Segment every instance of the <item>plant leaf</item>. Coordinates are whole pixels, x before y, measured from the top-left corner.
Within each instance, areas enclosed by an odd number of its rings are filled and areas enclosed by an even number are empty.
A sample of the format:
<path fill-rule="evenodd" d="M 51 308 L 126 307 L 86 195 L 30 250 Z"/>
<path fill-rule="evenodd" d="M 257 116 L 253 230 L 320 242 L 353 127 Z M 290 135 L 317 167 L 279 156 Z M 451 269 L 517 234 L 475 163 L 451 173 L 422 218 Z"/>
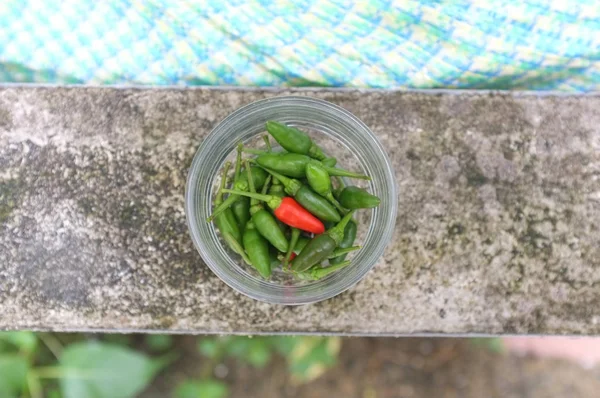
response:
<path fill-rule="evenodd" d="M 293 350 L 296 345 L 300 340 L 300 338 L 295 336 L 270 336 L 271 343 L 275 348 L 281 355 L 286 356 L 290 354 Z"/>
<path fill-rule="evenodd" d="M 220 345 L 218 340 L 210 337 L 208 338 L 203 338 L 199 341 L 197 347 L 199 352 L 204 356 L 208 358 L 214 358 L 219 355 L 220 349 Z"/>
<path fill-rule="evenodd" d="M 229 340 L 222 346 L 225 348 L 227 355 L 236 357 L 238 360 L 245 361 L 256 367 L 263 367 L 270 361 L 273 346 L 269 337 L 253 337 L 237 336 Z"/>
<path fill-rule="evenodd" d="M 0 397 L 10 397 L 8 398 L 19 396 L 25 384 L 28 370 L 28 364 L 26 358 L 15 354 L 11 354 L 9 355 L 0 355 Z"/>
<path fill-rule="evenodd" d="M 186 381 L 180 384 L 175 391 L 175 398 L 224 398 L 228 396 L 229 392 L 228 386 L 221 382 L 210 379 L 209 380 L 197 381 Z"/>
<path fill-rule="evenodd" d="M 0 340 L 11 344 L 18 348 L 18 349 L 28 353 L 34 352 L 37 346 L 38 340 L 36 336 L 33 332 L 0 332 Z"/>
<path fill-rule="evenodd" d="M 245 359 L 251 364 L 256 367 L 263 367 L 270 361 L 271 357 L 271 351 L 268 342 L 265 338 L 255 338 L 250 345 L 248 351 L 245 356 Z"/>
<path fill-rule="evenodd" d="M 122 398 L 133 397 L 142 391 L 150 382 L 159 370 L 167 364 L 165 359 L 161 360 L 152 359 L 128 348 L 107 343 L 97 342 L 82 342 L 70 345 L 64 350 L 60 360 L 64 373 L 60 383 L 64 398 L 80 398 L 84 397 L 103 398 Z"/>
<path fill-rule="evenodd" d="M 109 343 L 118 345 L 127 346 L 131 343 L 131 336 L 129 335 L 117 333 L 112 333 L 114 334 L 107 334 L 103 335 L 102 340 L 103 341 Z"/>
<path fill-rule="evenodd" d="M 165 351 L 172 346 L 173 340 L 171 336 L 162 334 L 150 334 L 145 337 L 146 343 L 151 350 L 156 352 Z"/>
<path fill-rule="evenodd" d="M 293 379 L 300 382 L 305 382 L 313 380 L 317 378 L 336 363 L 337 356 L 340 350 L 341 342 L 340 338 L 322 337 L 302 337 L 287 357 L 289 369 L 292 374 Z"/>

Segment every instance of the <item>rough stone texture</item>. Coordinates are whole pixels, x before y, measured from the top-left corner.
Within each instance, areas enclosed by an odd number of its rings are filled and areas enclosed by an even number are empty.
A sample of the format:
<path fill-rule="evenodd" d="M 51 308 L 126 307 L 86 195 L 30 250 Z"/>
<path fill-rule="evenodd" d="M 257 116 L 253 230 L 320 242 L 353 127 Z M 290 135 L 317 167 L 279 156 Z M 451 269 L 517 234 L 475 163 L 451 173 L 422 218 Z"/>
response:
<path fill-rule="evenodd" d="M 6 87 L 0 89 L 0 329 L 119 330 L 258 333 L 289 332 L 396 334 L 425 333 L 541 333 L 595 334 L 600 332 L 600 96 L 538 96 L 527 94 L 457 93 L 326 90 L 279 90 L 59 88 Z M 257 99 L 291 92 L 323 98 L 347 108 L 370 126 L 387 148 L 395 166 L 400 192 L 395 238 L 380 263 L 353 289 L 331 300 L 309 306 L 283 307 L 257 302 L 237 294 L 212 274 L 195 250 L 188 235 L 183 208 L 185 178 L 195 150 L 212 127 L 234 109 Z"/>

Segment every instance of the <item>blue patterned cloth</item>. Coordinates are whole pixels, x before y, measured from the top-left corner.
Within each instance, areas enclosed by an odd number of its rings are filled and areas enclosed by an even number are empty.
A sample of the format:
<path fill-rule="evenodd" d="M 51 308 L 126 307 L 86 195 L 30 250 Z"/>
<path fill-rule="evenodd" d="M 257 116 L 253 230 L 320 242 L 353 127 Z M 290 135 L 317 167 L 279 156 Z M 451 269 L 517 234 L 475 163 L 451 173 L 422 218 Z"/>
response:
<path fill-rule="evenodd" d="M 481 1 L 344 1 L 340 0 L 222 1 L 119 0 L 85 1 L 2 0 L 0 4 L 0 80 L 18 82 L 179 85 L 337 86 L 437 88 L 476 88 L 588 91 L 600 89 L 600 1 L 535 1 L 531 0 Z"/>

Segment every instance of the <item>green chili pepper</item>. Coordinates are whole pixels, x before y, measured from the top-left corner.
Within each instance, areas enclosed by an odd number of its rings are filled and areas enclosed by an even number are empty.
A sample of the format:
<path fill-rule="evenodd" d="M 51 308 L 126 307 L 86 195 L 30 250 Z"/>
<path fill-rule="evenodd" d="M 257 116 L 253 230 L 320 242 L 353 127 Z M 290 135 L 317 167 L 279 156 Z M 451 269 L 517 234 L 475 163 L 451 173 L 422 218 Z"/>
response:
<path fill-rule="evenodd" d="M 294 248 L 294 253 L 299 254 L 305 247 L 311 239 L 303 236 L 300 236 Z"/>
<path fill-rule="evenodd" d="M 250 198 L 250 210 L 251 218 L 258 232 L 278 250 L 282 252 L 287 252 L 289 244 L 282 230 L 281 230 L 274 217 L 269 211 L 265 210 L 262 202 L 254 198 Z M 252 172 L 248 164 L 246 164 L 246 168 L 248 175 L 249 188 L 251 193 L 257 193 L 252 182 L 255 179 L 251 176 Z"/>
<path fill-rule="evenodd" d="M 277 249 L 276 249 L 272 246 L 270 246 L 269 251 L 270 266 L 271 270 L 272 270 L 279 266 L 282 262 L 282 261 L 279 257 L 279 253 Z"/>
<path fill-rule="evenodd" d="M 330 260 L 330 264 L 331 264 L 331 260 L 338 257 L 347 255 L 349 253 L 358 250 L 362 248 L 361 246 L 350 246 L 352 247 L 344 248 L 337 248 L 326 258 Z M 285 256 L 284 256 L 280 254 L 277 258 L 281 261 L 285 261 Z M 295 253 L 296 251 L 297 250 L 292 251 Z"/>
<path fill-rule="evenodd" d="M 223 235 L 227 233 L 231 235 L 236 241 L 240 242 L 242 237 L 237 221 L 231 209 L 227 209 L 215 218 L 215 224 L 217 228 L 221 233 Z M 223 189 L 225 189 L 228 171 L 231 165 L 231 162 L 226 162 L 222 174 L 220 186 L 214 202 L 216 207 L 223 202 Z"/>
<path fill-rule="evenodd" d="M 231 208 L 239 226 L 242 231 L 245 227 L 245 226 L 250 219 L 250 212 L 249 214 L 250 204 L 249 199 L 245 197 L 241 197 L 232 204 Z"/>
<path fill-rule="evenodd" d="M 336 224 L 335 222 L 327 221 L 328 222 L 324 222 L 325 229 L 327 230 L 335 226 Z"/>
<path fill-rule="evenodd" d="M 324 221 L 331 221 L 336 222 L 340 220 L 340 216 L 336 209 L 324 198 L 314 192 L 297 180 L 289 178 L 269 169 L 266 169 L 269 173 L 283 184 L 285 190 L 289 195 L 294 197 L 298 203 L 311 213 L 317 217 Z"/>
<path fill-rule="evenodd" d="M 344 213 L 346 211 L 334 197 L 332 191 L 331 179 L 329 175 L 322 166 L 308 163 L 306 167 L 306 175 L 309 185 L 313 190 L 313 191 L 329 200 L 340 212 Z"/>
<path fill-rule="evenodd" d="M 253 221 L 249 221 L 243 234 L 243 245 L 246 252 L 251 263 L 263 278 L 269 278 L 271 274 L 271 262 L 269 252 L 269 244 L 260 234 L 256 229 Z"/>
<path fill-rule="evenodd" d="M 351 211 L 343 217 L 341 221 L 334 227 L 328 230 L 324 233 L 313 238 L 292 262 L 291 265 L 292 270 L 298 272 L 304 271 L 325 260 L 330 256 L 341 242 L 344 235 L 344 230 L 346 226 L 351 219 L 354 211 Z"/>
<path fill-rule="evenodd" d="M 344 207 L 349 209 L 372 208 L 377 207 L 380 203 L 380 199 L 376 196 L 369 193 L 365 190 L 361 188 L 354 186 L 351 186 L 344 188 L 339 197 L 340 204 Z"/>
<path fill-rule="evenodd" d="M 266 126 L 267 130 L 280 145 L 289 152 L 306 155 L 319 160 L 325 159 L 326 157 L 322 150 L 316 145 L 306 133 L 292 127 L 273 121 L 267 121 Z"/>
<path fill-rule="evenodd" d="M 289 244 L 288 250 L 286 254 L 284 259 L 283 264 L 284 267 L 288 265 L 291 256 L 294 251 L 295 248 L 301 233 L 300 229 L 294 228 L 292 228 L 291 237 Z"/>
<path fill-rule="evenodd" d="M 230 234 L 226 233 L 222 235 L 224 239 L 232 250 L 236 253 L 240 255 L 242 258 L 247 264 L 252 266 L 251 262 L 240 243 Z"/>
<path fill-rule="evenodd" d="M 320 162 L 305 155 L 290 153 L 266 153 L 259 156 L 255 159 L 259 165 L 275 171 L 287 176 L 297 178 L 301 178 L 305 177 L 306 169 L 306 165 L 310 163 L 321 165 L 331 176 L 344 176 L 354 178 L 370 180 L 370 177 L 364 175 L 333 167 L 329 167 Z"/>
<path fill-rule="evenodd" d="M 213 210 L 213 214 L 207 218 L 207 222 L 210 222 L 215 217 L 226 209 L 231 207 L 231 205 L 237 201 L 240 197 L 240 195 L 234 194 L 230 194 L 224 202 Z M 259 167 L 252 167 L 252 176 L 255 188 L 258 189 L 262 188 L 268 175 L 268 173 Z M 234 190 L 239 191 L 248 192 L 249 185 L 248 184 L 248 179 L 246 175 L 242 174 L 238 180 L 234 183 L 233 188 Z"/>
<path fill-rule="evenodd" d="M 363 247 L 361 246 L 349 246 L 351 247 L 343 248 L 339 247 L 334 250 L 334 251 L 328 258 L 330 261 L 330 265 L 332 259 L 347 255 L 348 253 L 359 250 Z"/>
<path fill-rule="evenodd" d="M 270 195 L 277 196 L 282 198 L 286 196 L 284 188 L 280 181 L 276 178 L 274 176 L 273 181 L 271 187 L 270 187 L 268 192 Z"/>
<path fill-rule="evenodd" d="M 250 218 L 250 214 L 249 212 L 250 204 L 249 199 L 245 197 L 241 197 L 231 205 L 231 208 L 241 230 L 242 232 L 245 227 Z M 243 144 L 239 143 L 237 149 L 236 164 L 235 168 L 234 181 L 234 185 L 240 178 L 241 169 L 242 163 L 242 156 Z"/>
<path fill-rule="evenodd" d="M 304 280 L 318 280 L 323 278 L 349 265 L 352 262 L 349 260 L 337 264 L 328 266 L 329 267 L 324 267 L 316 266 L 308 270 L 303 272 L 299 272 L 295 274 L 299 279 Z"/>
<path fill-rule="evenodd" d="M 335 167 L 335 166 L 337 163 L 337 159 L 332 157 L 330 157 L 323 160 L 322 159 L 322 164 L 325 166 L 331 167 Z"/>
<path fill-rule="evenodd" d="M 352 247 L 356 238 L 357 232 L 357 225 L 355 221 L 351 220 L 346 226 L 344 230 L 344 236 L 342 240 L 339 245 L 339 248 L 347 248 Z M 336 264 L 341 262 L 345 260 L 346 256 L 345 254 L 335 257 L 330 260 L 330 264 Z"/>

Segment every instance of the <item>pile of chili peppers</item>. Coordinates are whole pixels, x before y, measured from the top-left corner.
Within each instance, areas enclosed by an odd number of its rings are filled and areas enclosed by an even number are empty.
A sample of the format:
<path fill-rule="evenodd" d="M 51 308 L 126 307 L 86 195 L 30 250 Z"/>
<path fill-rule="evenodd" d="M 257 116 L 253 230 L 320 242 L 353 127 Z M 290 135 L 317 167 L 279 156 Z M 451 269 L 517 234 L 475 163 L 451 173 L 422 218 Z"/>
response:
<path fill-rule="evenodd" d="M 356 210 L 374 208 L 380 204 L 379 198 L 356 186 L 346 186 L 340 177 L 371 179 L 366 176 L 335 167 L 337 159 L 326 156 L 304 131 L 269 120 L 266 124 L 267 131 L 285 151 L 272 153 L 268 135 L 264 137 L 267 150 L 263 151 L 244 148 L 242 144 L 238 145 L 232 188 L 227 190 L 230 162 L 225 163 L 219 188 L 214 203 L 213 213 L 207 221 L 214 221 L 226 244 L 248 264 L 254 267 L 263 278 L 270 278 L 273 269 L 281 265 L 284 271 L 291 272 L 301 280 L 317 280 L 349 265 L 351 261 L 346 260 L 347 254 L 361 247 L 354 245 L 357 233 L 357 224 L 353 217 Z M 243 160 L 242 153 L 255 154 L 256 158 Z M 336 179 L 337 190 L 333 188 L 332 179 Z"/>

